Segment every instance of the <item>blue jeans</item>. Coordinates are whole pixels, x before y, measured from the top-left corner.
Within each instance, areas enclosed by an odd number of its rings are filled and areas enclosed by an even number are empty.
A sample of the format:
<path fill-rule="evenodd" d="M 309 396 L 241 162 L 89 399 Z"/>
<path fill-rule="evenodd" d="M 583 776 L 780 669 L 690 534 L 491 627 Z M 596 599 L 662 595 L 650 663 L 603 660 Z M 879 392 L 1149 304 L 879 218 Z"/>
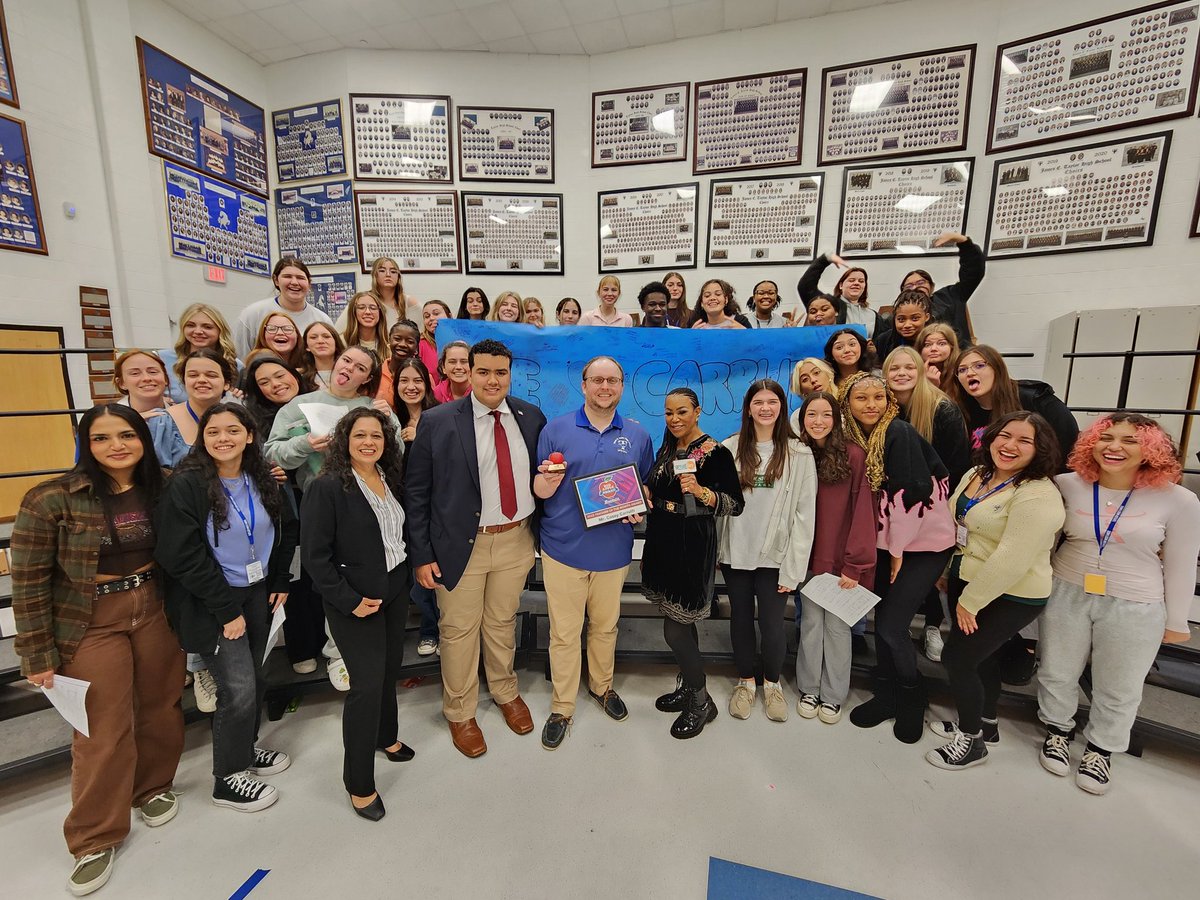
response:
<path fill-rule="evenodd" d="M 234 596 L 242 602 L 242 614 L 246 621 L 246 632 L 241 638 L 230 640 L 221 635 L 214 652 L 201 654 L 205 664 L 217 683 L 217 709 L 213 718 L 213 776 L 217 780 L 252 767 L 266 684 L 261 668 L 272 616 L 266 585 L 262 583 L 245 588 L 231 588 Z"/>
<path fill-rule="evenodd" d="M 424 588 L 414 579 L 410 593 L 410 598 L 420 612 L 421 618 L 419 630 L 419 638 L 437 641 L 439 637 L 438 623 L 440 614 L 437 604 L 435 591 Z"/>

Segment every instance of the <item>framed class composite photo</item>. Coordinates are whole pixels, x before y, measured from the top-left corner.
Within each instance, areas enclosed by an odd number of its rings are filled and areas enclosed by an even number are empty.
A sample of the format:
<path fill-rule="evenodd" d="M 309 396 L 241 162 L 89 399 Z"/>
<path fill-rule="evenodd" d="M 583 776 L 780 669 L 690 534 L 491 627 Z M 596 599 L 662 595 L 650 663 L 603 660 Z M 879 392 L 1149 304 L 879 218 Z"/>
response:
<path fill-rule="evenodd" d="M 465 241 L 466 270 L 468 274 L 495 274 L 516 272 L 532 275 L 563 275 L 563 194 L 518 194 L 461 192 Z"/>
<path fill-rule="evenodd" d="M 272 112 L 277 178 L 281 182 L 346 175 L 346 164 L 340 100 L 334 99 Z"/>
<path fill-rule="evenodd" d="M 801 162 L 807 68 L 793 69 L 712 81 L 696 82 L 693 89 L 693 174 L 796 165 Z"/>
<path fill-rule="evenodd" d="M 41 215 L 25 123 L 0 113 L 0 249 L 21 251 L 44 255 L 49 254 Z"/>
<path fill-rule="evenodd" d="M 816 255 L 824 177 L 821 173 L 730 179 L 713 179 L 710 183 L 706 265 L 776 265 L 788 263 L 810 263 Z"/>
<path fill-rule="evenodd" d="M 667 270 L 696 267 L 697 196 L 698 182 L 609 191 L 598 193 L 598 268 L 601 273 L 655 269 Z"/>
<path fill-rule="evenodd" d="M 365 181 L 398 181 L 452 183 L 451 120 L 451 98 L 444 95 L 350 94 L 351 130 L 354 163 L 353 178 Z"/>
<path fill-rule="evenodd" d="M 1055 141 L 1071 140 L 1112 130 L 1193 115 L 1196 108 L 1197 81 L 1200 74 L 1200 3 L 1194 0 L 1148 6 L 1004 44 L 997 47 L 987 151 L 993 153 Z"/>
<path fill-rule="evenodd" d="M 1163 177 L 1172 136 L 1170 131 L 995 161 L 985 250 L 989 258 L 1017 257 L 1152 245 Z"/>
<path fill-rule="evenodd" d="M 360 266 L 363 274 L 368 273 L 373 262 L 379 255 L 396 259 L 404 273 L 457 273 L 462 271 L 459 235 L 459 217 L 457 193 L 452 191 L 361 190 L 354 193 Z"/>
<path fill-rule="evenodd" d="M 149 152 L 265 198 L 268 194 L 265 118 L 264 110 L 219 83 L 138 37 L 136 41 L 142 84 L 142 95 Z"/>
<path fill-rule="evenodd" d="M 11 58 L 11 54 L 5 17 L 3 3 L 0 1 L 0 103 L 19 108 L 19 102 Z"/>
<path fill-rule="evenodd" d="M 550 183 L 554 182 L 555 138 L 555 118 L 553 109 L 541 109 L 458 106 L 456 118 L 458 134 L 459 179 L 463 181 L 513 181 Z"/>
<path fill-rule="evenodd" d="M 310 265 L 323 265 L 353 263 L 357 261 L 352 183 L 348 180 L 320 184 L 298 185 L 275 189 L 275 206 L 278 244 L 281 256 L 295 256 Z"/>
<path fill-rule="evenodd" d="M 630 88 L 592 93 L 592 167 L 601 167 L 679 161 L 687 159 L 689 82 Z"/>
<path fill-rule="evenodd" d="M 346 308 L 357 289 L 357 276 L 354 271 L 314 274 L 310 277 L 310 293 L 307 300 L 335 321 Z"/>
<path fill-rule="evenodd" d="M 818 161 L 820 165 L 958 151 L 966 148 L 976 48 L 975 44 L 879 59 L 823 69 L 822 80 Z"/>
<path fill-rule="evenodd" d="M 263 277 L 270 277 L 271 269 L 266 200 L 165 160 L 163 166 L 171 251 L 172 255 Z"/>
<path fill-rule="evenodd" d="M 585 528 L 595 527 L 633 515 L 648 512 L 638 471 L 634 464 L 619 468 L 607 470 L 575 478 L 572 483 Z"/>
<path fill-rule="evenodd" d="M 974 157 L 947 160 L 903 162 L 891 165 L 847 167 L 843 174 L 842 199 L 837 252 L 843 257 L 866 258 L 910 257 L 925 255 L 952 255 L 956 253 L 955 245 L 935 249 L 934 242 L 942 232 L 965 233 L 974 164 Z"/>

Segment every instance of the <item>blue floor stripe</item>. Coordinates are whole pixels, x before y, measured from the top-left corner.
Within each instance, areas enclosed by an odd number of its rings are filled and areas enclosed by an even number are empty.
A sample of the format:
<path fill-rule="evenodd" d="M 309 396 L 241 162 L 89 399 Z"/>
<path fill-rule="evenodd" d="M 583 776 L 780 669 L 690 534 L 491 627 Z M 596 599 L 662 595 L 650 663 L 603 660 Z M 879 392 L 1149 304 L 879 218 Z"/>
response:
<path fill-rule="evenodd" d="M 258 869 L 230 896 L 229 900 L 244 900 L 251 891 L 269 874 L 270 870 L 262 869 Z"/>
<path fill-rule="evenodd" d="M 878 900 L 868 895 L 824 884 L 710 857 L 707 900 L 851 900 L 858 897 L 864 900 Z"/>

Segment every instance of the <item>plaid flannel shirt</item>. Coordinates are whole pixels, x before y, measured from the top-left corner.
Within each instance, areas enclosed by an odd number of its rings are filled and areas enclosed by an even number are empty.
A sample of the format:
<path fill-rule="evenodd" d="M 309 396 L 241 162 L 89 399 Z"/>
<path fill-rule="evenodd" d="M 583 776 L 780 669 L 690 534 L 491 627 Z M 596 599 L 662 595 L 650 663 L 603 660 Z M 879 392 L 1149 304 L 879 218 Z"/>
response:
<path fill-rule="evenodd" d="M 56 669 L 72 659 L 91 619 L 101 537 L 106 527 L 101 501 L 93 492 L 90 480 L 82 474 L 71 474 L 33 487 L 22 500 L 11 537 L 13 581 L 12 602 L 17 630 L 15 649 L 21 659 L 21 670 L 24 676 Z"/>

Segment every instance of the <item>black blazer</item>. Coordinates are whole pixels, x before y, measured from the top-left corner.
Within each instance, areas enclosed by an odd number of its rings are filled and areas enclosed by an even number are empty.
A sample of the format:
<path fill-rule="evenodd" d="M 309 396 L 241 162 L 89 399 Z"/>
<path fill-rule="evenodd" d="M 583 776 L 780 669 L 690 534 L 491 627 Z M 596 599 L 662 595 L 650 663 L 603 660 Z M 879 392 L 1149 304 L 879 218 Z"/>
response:
<path fill-rule="evenodd" d="M 436 561 L 441 571 L 440 583 L 452 590 L 461 578 L 472 552 L 481 513 L 481 496 L 471 394 L 464 398 L 434 407 L 423 414 L 407 463 L 404 506 L 410 534 L 409 559 L 414 568 Z M 537 439 L 547 420 L 541 411 L 530 403 L 508 396 L 507 402 L 514 415 L 527 447 L 530 464 L 530 485 L 537 472 Z M 534 520 L 532 531 L 537 534 L 537 524 Z"/>
<path fill-rule="evenodd" d="M 351 615 L 364 597 L 386 600 L 388 595 L 388 573 L 383 539 L 375 513 L 357 485 L 350 490 L 345 490 L 339 476 L 321 475 L 310 482 L 303 496 L 301 511 L 300 542 L 302 563 L 321 597 L 347 616 Z M 397 487 L 389 484 L 388 488 L 399 499 Z"/>

